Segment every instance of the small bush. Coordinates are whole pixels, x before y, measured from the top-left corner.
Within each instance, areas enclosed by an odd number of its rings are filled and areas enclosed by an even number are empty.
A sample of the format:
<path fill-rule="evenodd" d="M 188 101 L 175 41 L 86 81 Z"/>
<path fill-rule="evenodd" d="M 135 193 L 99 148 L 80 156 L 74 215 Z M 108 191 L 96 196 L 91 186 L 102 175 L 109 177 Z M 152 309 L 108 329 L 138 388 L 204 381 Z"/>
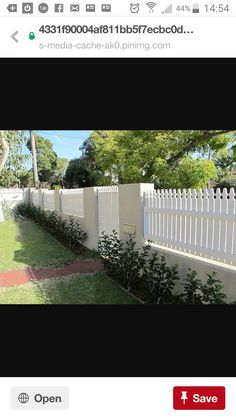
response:
<path fill-rule="evenodd" d="M 103 260 L 104 267 L 108 274 L 125 287 L 130 291 L 130 290 L 134 289 L 137 284 L 140 280 L 140 276 L 145 264 L 145 257 L 147 250 L 145 247 L 144 252 L 140 253 L 135 247 L 135 243 L 130 236 L 129 240 L 126 243 L 122 242 L 118 239 L 118 233 L 114 231 L 111 235 L 105 234 L 103 233 L 99 239 L 98 246 L 98 251 Z"/>
<path fill-rule="evenodd" d="M 178 267 L 176 266 L 169 267 L 164 256 L 159 257 L 157 252 L 150 255 L 147 261 L 147 268 L 143 277 L 147 285 L 149 293 L 149 298 L 151 303 L 157 304 L 168 303 L 174 302 L 175 298 L 173 294 L 173 290 L 176 283 L 179 279 L 178 271 Z"/>
<path fill-rule="evenodd" d="M 63 220 L 56 211 L 51 211 L 45 210 L 32 204 L 23 204 L 18 204 L 17 211 L 18 213 L 33 220 L 48 231 L 63 244 L 68 247 L 72 250 L 76 250 L 87 237 L 87 233 L 82 230 L 79 222 L 72 217 L 67 220 Z"/>
<path fill-rule="evenodd" d="M 189 270 L 189 274 L 188 272 L 184 283 L 184 293 L 183 295 L 185 303 L 190 304 L 226 304 L 225 299 L 227 295 L 222 292 L 223 286 L 221 281 L 216 278 L 216 273 L 208 274 L 207 277 L 207 281 L 204 285 L 201 280 L 197 278 L 197 272 Z"/>
<path fill-rule="evenodd" d="M 150 244 L 143 247 L 142 250 L 135 248 L 135 243 L 131 236 L 125 243 L 118 239 L 118 233 L 114 231 L 111 235 L 103 233 L 99 239 L 98 248 L 99 253 L 102 258 L 104 267 L 107 273 L 119 283 L 120 283 L 130 291 L 135 292 L 141 292 L 145 294 L 146 301 L 157 304 L 164 303 L 172 303 L 175 297 L 172 293 L 175 283 L 179 279 L 176 265 L 168 268 L 164 255 L 159 260 L 158 253 L 151 253 L 151 248 Z"/>
<path fill-rule="evenodd" d="M 136 249 L 134 240 L 130 236 L 127 242 L 119 240 L 117 232 L 113 231 L 111 235 L 103 233 L 99 239 L 98 246 L 98 251 L 102 259 L 104 267 L 108 275 L 123 286 L 142 298 L 145 302 L 155 304 L 171 304 L 175 303 L 186 304 L 226 304 L 225 300 L 226 296 L 222 291 L 223 285 L 221 281 L 217 279 L 215 272 L 207 275 L 207 280 L 205 284 L 198 278 L 196 272 L 189 270 L 183 282 L 184 288 L 184 293 L 178 295 L 174 293 L 174 287 L 179 280 L 178 265 L 168 266 L 164 256 L 159 256 L 157 252 L 152 252 L 150 244 L 148 244 L 141 249 Z"/>

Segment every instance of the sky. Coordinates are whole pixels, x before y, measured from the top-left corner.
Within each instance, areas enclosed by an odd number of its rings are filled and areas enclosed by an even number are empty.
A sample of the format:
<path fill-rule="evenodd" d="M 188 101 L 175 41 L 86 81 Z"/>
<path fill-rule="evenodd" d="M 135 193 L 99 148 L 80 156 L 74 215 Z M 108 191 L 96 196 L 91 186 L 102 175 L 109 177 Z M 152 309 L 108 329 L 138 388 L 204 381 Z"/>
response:
<path fill-rule="evenodd" d="M 45 138 L 50 140 L 53 144 L 53 150 L 57 153 L 58 157 L 65 157 L 69 159 L 77 158 L 81 155 L 81 151 L 79 149 L 83 143 L 89 136 L 92 131 L 78 130 L 35 130 L 35 133 Z M 26 133 L 27 137 L 30 134 Z"/>

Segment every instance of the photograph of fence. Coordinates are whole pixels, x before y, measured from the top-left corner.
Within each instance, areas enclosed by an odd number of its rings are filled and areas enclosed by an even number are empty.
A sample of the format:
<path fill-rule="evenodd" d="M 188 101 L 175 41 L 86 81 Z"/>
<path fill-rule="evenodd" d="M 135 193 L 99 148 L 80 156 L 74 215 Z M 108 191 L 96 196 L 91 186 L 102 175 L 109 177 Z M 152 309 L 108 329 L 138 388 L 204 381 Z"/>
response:
<path fill-rule="evenodd" d="M 91 247 L 97 248 L 98 239 L 102 232 L 110 234 L 115 230 L 124 236 L 124 226 L 131 226 L 139 232 L 139 237 L 136 233 L 137 246 L 141 247 L 148 240 L 167 249 L 179 251 L 189 255 L 195 255 L 213 261 L 220 262 L 229 266 L 236 266 L 236 196 L 234 188 L 219 190 L 208 189 L 202 190 L 155 190 L 152 184 L 133 184 L 127 185 L 72 189 L 50 190 L 38 189 L 0 189 L 0 202 L 8 202 L 11 206 L 25 200 L 30 202 L 47 210 L 56 210 L 63 216 L 71 216 L 78 217 L 92 242 Z"/>

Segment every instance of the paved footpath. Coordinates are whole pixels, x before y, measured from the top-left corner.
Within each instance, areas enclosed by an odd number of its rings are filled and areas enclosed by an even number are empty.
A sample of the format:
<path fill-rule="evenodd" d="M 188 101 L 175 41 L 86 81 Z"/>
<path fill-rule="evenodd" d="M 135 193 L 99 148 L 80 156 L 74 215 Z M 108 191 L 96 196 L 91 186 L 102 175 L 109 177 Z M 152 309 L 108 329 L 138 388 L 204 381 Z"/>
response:
<path fill-rule="evenodd" d="M 61 268 L 41 269 L 34 269 L 14 270 L 6 272 L 0 272 L 0 287 L 7 287 L 24 284 L 32 281 L 53 278 L 58 277 L 65 276 L 76 273 L 92 273 L 102 271 L 103 267 L 100 260 L 93 260 L 89 261 L 78 261 L 71 263 L 71 264 Z"/>

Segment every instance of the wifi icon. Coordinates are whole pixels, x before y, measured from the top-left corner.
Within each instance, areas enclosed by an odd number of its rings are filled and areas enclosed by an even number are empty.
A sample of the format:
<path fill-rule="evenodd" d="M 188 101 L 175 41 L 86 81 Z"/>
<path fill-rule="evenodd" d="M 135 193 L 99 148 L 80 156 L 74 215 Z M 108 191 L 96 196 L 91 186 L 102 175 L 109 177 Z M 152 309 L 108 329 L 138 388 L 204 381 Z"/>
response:
<path fill-rule="evenodd" d="M 153 13 L 153 10 L 156 5 L 157 4 L 153 2 L 150 2 L 146 3 L 146 4 L 149 9 L 149 13 Z"/>

